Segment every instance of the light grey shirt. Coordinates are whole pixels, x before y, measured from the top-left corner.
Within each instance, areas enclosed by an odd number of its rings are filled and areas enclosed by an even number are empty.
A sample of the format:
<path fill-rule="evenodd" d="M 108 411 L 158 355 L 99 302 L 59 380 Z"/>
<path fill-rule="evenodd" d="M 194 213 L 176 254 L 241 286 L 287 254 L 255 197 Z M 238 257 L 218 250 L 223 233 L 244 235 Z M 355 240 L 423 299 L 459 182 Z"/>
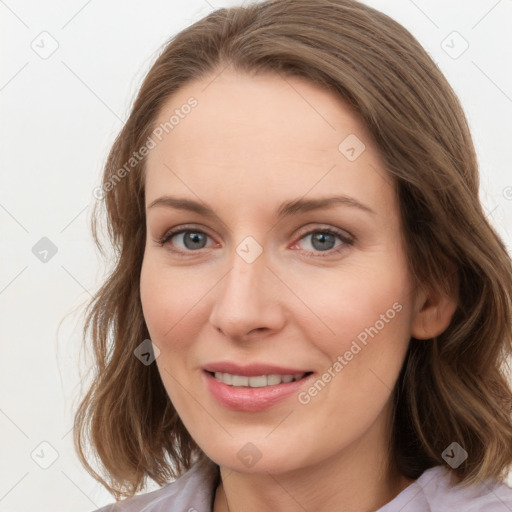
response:
<path fill-rule="evenodd" d="M 463 487 L 459 484 L 453 486 L 450 471 L 444 466 L 436 466 L 425 471 L 422 475 L 387 504 L 380 508 L 375 512 L 512 512 L 512 489 L 501 482 L 493 481 L 482 482 L 470 487 Z M 140 495 L 104 507 L 94 512 L 212 512 L 215 493 L 219 480 L 219 467 L 207 458 L 203 463 L 197 463 L 187 472 L 175 481 L 166 485 L 155 491 Z"/>

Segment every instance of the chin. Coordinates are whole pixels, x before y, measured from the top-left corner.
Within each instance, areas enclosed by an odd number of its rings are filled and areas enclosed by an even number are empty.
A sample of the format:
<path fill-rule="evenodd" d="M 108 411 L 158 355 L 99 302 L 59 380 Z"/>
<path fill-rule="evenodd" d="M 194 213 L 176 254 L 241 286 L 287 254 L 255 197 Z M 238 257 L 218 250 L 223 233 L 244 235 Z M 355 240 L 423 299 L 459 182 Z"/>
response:
<path fill-rule="evenodd" d="M 233 440 L 229 445 L 222 445 L 216 444 L 212 450 L 203 450 L 210 459 L 223 468 L 241 473 L 252 474 L 263 474 L 268 473 L 277 474 L 292 471 L 298 469 L 307 465 L 307 461 L 302 457 L 297 457 L 301 450 L 299 446 L 283 451 L 282 443 L 278 441 L 274 444 L 268 440 L 260 442 L 256 440 L 252 442 L 248 440 L 249 436 L 244 436 L 244 440 L 240 441 Z M 291 458 L 289 453 L 294 453 L 295 457 Z M 280 445 L 282 450 L 277 450 Z"/>

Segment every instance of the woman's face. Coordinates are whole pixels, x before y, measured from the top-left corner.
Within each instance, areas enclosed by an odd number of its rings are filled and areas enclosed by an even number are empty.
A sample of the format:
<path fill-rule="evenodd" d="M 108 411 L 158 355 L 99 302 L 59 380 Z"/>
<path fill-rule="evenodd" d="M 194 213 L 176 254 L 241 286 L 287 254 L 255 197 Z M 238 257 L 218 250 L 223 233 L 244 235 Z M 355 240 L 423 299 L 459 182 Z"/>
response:
<path fill-rule="evenodd" d="M 170 98 L 155 124 L 161 127 L 147 158 L 146 191 L 147 239 L 141 275 L 141 296 L 144 314 L 152 341 L 161 351 L 156 363 L 168 395 L 191 436 L 211 459 L 224 467 L 247 472 L 282 472 L 321 463 L 335 456 L 380 458 L 386 448 L 392 393 L 408 347 L 417 306 L 402 242 L 397 197 L 373 143 L 355 116 L 338 98 L 301 79 L 264 75 L 252 77 L 227 70 L 215 78 L 190 83 Z M 174 230 L 162 246 L 157 242 Z"/>

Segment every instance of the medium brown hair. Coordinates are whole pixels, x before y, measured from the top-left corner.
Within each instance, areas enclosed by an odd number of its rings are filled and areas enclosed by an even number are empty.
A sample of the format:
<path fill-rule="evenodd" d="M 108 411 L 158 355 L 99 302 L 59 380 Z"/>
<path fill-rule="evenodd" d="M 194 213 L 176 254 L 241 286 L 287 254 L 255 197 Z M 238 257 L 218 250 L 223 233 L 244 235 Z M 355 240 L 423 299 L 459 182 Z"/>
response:
<path fill-rule="evenodd" d="M 130 496 L 142 489 L 148 477 L 161 484 L 177 477 L 205 456 L 189 435 L 167 395 L 155 364 L 144 366 L 134 355 L 135 348 L 149 336 L 142 310 L 138 284 L 145 246 L 144 157 L 112 188 L 112 179 L 151 135 L 161 108 L 171 95 L 191 81 L 221 73 L 228 65 L 243 73 L 272 73 L 303 78 L 332 92 L 353 108 L 366 126 L 397 189 L 403 233 L 411 274 L 418 285 L 451 294 L 448 283 L 457 281 L 458 305 L 449 327 L 439 336 L 429 340 L 411 340 L 395 389 L 393 434 L 389 445 L 390 463 L 406 476 L 415 479 L 432 466 L 444 464 L 442 453 L 454 440 L 468 452 L 467 461 L 452 471 L 469 485 L 480 479 L 504 478 L 512 461 L 512 391 L 506 375 L 508 357 L 512 352 L 511 300 L 512 280 L 511 262 L 503 243 L 489 223 L 479 201 L 479 181 L 476 155 L 464 112 L 454 92 L 429 55 L 406 29 L 384 14 L 354 0 L 273 0 L 241 7 L 218 9 L 170 39 L 144 80 L 127 121 L 109 153 L 103 174 L 104 199 L 96 203 L 91 227 L 97 245 L 103 253 L 97 234 L 98 209 L 105 207 L 109 238 L 117 258 L 111 274 L 87 306 L 84 339 L 90 336 L 95 358 L 95 377 L 75 416 L 75 443 L 80 458 L 87 470 L 117 497 Z M 105 477 L 100 476 L 88 461 L 89 443 Z"/>

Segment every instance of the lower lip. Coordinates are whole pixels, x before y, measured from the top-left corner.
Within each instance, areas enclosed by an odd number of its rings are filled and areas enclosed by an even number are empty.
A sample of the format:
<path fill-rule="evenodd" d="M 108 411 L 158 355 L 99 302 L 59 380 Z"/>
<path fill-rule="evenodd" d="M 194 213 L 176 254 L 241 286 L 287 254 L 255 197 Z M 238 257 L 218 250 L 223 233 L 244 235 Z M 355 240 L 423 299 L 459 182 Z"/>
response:
<path fill-rule="evenodd" d="M 311 374 L 297 381 L 262 387 L 253 388 L 249 387 L 239 387 L 231 386 L 219 381 L 208 372 L 203 371 L 208 389 L 220 404 L 234 410 L 249 412 L 255 412 L 267 409 L 278 403 L 291 395 L 298 393 L 299 389 L 308 383 L 315 374 Z"/>

